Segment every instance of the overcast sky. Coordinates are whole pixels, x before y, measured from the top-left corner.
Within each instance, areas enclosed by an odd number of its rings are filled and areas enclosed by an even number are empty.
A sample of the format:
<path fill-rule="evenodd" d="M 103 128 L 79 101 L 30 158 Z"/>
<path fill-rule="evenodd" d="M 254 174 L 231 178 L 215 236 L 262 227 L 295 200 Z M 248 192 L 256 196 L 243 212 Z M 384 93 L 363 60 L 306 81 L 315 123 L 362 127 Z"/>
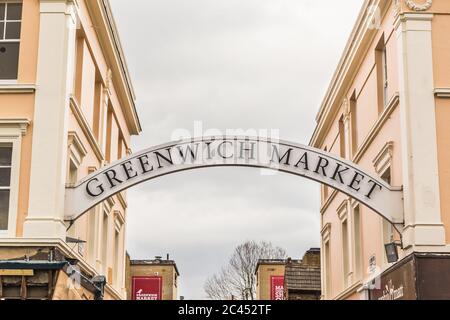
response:
<path fill-rule="evenodd" d="M 186 129 L 193 132 L 195 121 L 201 121 L 205 129 L 277 129 L 282 139 L 307 144 L 315 125 L 315 116 L 360 9 L 363 0 L 131 0 L 111 0 L 138 100 L 137 106 L 143 128 L 142 136 L 133 139 L 133 151 L 170 141 L 176 129 Z M 144 259 L 168 253 L 177 262 L 181 275 L 179 293 L 189 299 L 205 299 L 204 280 L 225 265 L 235 246 L 247 240 L 267 240 L 286 249 L 292 258 L 300 258 L 309 247 L 319 247 L 320 228 L 319 207 L 319 185 L 295 176 L 286 175 L 262 176 L 259 170 L 238 168 L 216 168 L 182 173 L 153 180 L 128 191 L 129 198 L 127 247 L 132 259 Z"/>

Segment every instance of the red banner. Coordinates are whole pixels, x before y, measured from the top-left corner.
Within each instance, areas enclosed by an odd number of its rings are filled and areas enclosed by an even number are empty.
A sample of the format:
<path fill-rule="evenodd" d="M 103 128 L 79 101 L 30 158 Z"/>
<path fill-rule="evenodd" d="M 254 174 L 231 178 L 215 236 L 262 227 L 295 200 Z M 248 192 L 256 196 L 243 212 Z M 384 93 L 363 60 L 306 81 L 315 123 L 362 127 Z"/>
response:
<path fill-rule="evenodd" d="M 162 300 L 162 277 L 132 277 L 132 300 Z"/>
<path fill-rule="evenodd" d="M 271 279 L 271 300 L 284 300 L 284 277 L 282 276 L 272 276 Z"/>

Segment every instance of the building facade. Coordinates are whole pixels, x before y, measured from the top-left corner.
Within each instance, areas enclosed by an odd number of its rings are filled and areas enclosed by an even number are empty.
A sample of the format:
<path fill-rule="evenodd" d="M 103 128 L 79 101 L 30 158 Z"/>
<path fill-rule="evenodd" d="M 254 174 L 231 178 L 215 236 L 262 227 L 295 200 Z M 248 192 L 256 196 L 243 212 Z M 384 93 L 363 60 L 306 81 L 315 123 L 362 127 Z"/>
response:
<path fill-rule="evenodd" d="M 170 301 L 178 299 L 178 286 L 180 273 L 179 272 L 176 263 L 168 257 L 164 261 L 161 256 L 151 260 L 131 260 L 127 254 L 126 280 L 127 300 L 166 300 Z"/>
<path fill-rule="evenodd" d="M 322 290 L 324 299 L 406 299 L 449 298 L 450 240 L 450 134 L 448 127 L 450 116 L 450 0 L 366 0 L 317 116 L 317 124 L 310 145 L 330 152 L 355 163 L 374 175 L 380 177 L 395 189 L 403 190 L 404 224 L 395 226 L 384 220 L 370 210 L 343 194 L 324 186 L 322 190 L 321 222 L 322 228 Z M 418 287 L 416 280 L 422 288 L 434 287 L 434 294 L 414 294 Z M 394 255 L 394 260 L 386 254 L 386 244 L 391 244 L 389 253 Z M 443 273 L 428 273 L 432 266 Z"/>
<path fill-rule="evenodd" d="M 285 294 L 286 300 L 321 300 L 321 278 L 320 249 L 313 248 L 307 251 L 301 261 L 297 261 L 288 258 L 286 263 L 285 274 Z"/>
<path fill-rule="evenodd" d="M 255 273 L 256 277 L 256 300 L 319 300 L 321 296 L 321 284 L 320 249 L 312 248 L 306 252 L 301 260 L 285 259 L 262 259 L 258 262 Z"/>
<path fill-rule="evenodd" d="M 282 259 L 263 259 L 258 262 L 255 272 L 256 278 L 256 300 L 262 300 L 266 301 L 273 300 L 285 300 L 284 292 L 285 284 L 285 280 L 286 260 Z"/>
<path fill-rule="evenodd" d="M 76 221 L 67 221 L 65 217 L 65 192 L 90 173 L 130 153 L 130 137 L 140 133 L 141 129 L 135 106 L 135 97 L 108 0 L 34 0 L 12 1 L 0 0 L 0 228 L 0 299 L 125 299 L 125 253 L 124 246 L 127 202 L 125 193 L 112 197 Z M 73 286 L 68 289 L 67 282 L 73 282 Z"/>

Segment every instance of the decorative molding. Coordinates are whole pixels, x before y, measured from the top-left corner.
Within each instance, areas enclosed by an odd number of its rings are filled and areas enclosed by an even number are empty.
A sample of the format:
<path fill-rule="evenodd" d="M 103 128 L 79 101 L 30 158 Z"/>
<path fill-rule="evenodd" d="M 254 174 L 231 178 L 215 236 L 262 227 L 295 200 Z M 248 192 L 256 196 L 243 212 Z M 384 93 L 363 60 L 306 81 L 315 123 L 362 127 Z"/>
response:
<path fill-rule="evenodd" d="M 426 2 L 422 4 L 418 4 L 414 1 L 416 0 L 405 0 L 406 5 L 412 10 L 415 11 L 425 11 L 431 8 L 432 4 L 433 4 L 433 0 L 426 0 Z"/>
<path fill-rule="evenodd" d="M 316 116 L 316 126 L 308 145 L 320 148 L 323 142 L 325 136 L 329 129 L 329 125 L 339 107 L 339 102 L 349 89 L 349 85 L 353 80 L 358 69 L 360 67 L 362 58 L 366 56 L 368 50 L 378 33 L 378 29 L 374 28 L 370 29 L 367 20 L 371 18 L 367 16 L 370 14 L 370 7 L 374 5 L 374 1 L 365 1 L 351 35 L 348 41 L 322 102 L 319 110 Z M 378 1 L 380 11 L 382 20 L 388 14 L 390 6 L 390 1 Z"/>
<path fill-rule="evenodd" d="M 25 136 L 28 128 L 31 123 L 31 121 L 27 119 L 0 119 L 0 127 L 14 128 L 18 128 L 19 129 L 22 136 Z"/>
<path fill-rule="evenodd" d="M 333 201 L 335 199 L 339 192 L 335 189 L 332 189 L 332 193 L 329 196 L 325 201 L 320 210 L 321 214 L 324 214 Z"/>
<path fill-rule="evenodd" d="M 92 20 L 92 24 L 96 26 L 95 30 L 100 45 L 104 50 L 105 59 L 107 64 L 111 70 L 111 82 L 118 97 L 121 102 L 121 107 L 124 113 L 125 119 L 132 135 L 138 135 L 142 130 L 135 104 L 135 94 L 128 68 L 123 51 L 120 39 L 113 16 L 109 1 L 105 0 L 97 1 L 86 1 L 85 5 Z M 89 28 L 92 26 L 85 26 L 84 27 Z"/>
<path fill-rule="evenodd" d="M 323 228 L 321 232 L 322 238 L 323 243 L 325 243 L 329 241 L 331 236 L 331 223 L 327 223 Z"/>
<path fill-rule="evenodd" d="M 437 98 L 450 98 L 450 88 L 435 88 L 434 93 Z"/>
<path fill-rule="evenodd" d="M 73 160 L 75 165 L 78 167 L 80 166 L 83 160 L 88 153 L 77 133 L 70 131 L 68 135 L 68 147 L 70 154 L 71 159 Z"/>
<path fill-rule="evenodd" d="M 351 114 L 350 103 L 348 99 L 346 98 L 344 98 L 342 105 L 342 112 L 344 120 L 345 121 L 349 121 L 350 119 Z"/>
<path fill-rule="evenodd" d="M 359 290 L 362 286 L 362 281 L 359 281 L 353 284 L 349 287 L 333 298 L 332 300 L 344 300 L 350 296 L 351 295 L 359 292 Z"/>
<path fill-rule="evenodd" d="M 115 201 L 113 198 L 114 197 L 111 197 L 107 199 L 107 200 L 103 202 L 104 206 L 104 211 L 108 216 L 111 213 L 112 209 L 114 206 L 116 202 Z"/>
<path fill-rule="evenodd" d="M 124 195 L 123 192 L 121 192 L 117 194 L 117 197 L 120 203 L 124 209 L 127 209 L 128 207 L 128 205 Z"/>
<path fill-rule="evenodd" d="M 394 16 L 398 16 L 399 15 L 401 11 L 401 7 L 400 0 L 394 0 Z"/>
<path fill-rule="evenodd" d="M 119 210 L 115 210 L 114 213 L 114 222 L 115 230 L 120 233 L 124 224 L 125 224 L 125 219 L 123 215 Z"/>
<path fill-rule="evenodd" d="M 120 210 L 115 210 L 114 213 L 114 227 L 115 227 L 117 232 L 120 232 L 122 229 L 125 223 L 125 217 L 123 214 Z"/>
<path fill-rule="evenodd" d="M 400 100 L 398 91 L 390 100 L 388 104 L 379 118 L 359 148 L 357 152 L 352 161 L 357 164 L 360 161 L 371 144 L 380 131 L 382 127 L 386 122 L 389 118 L 392 113 L 399 104 Z M 322 206 L 320 211 L 323 215 L 340 192 L 332 188 L 333 191 L 325 201 Z"/>
<path fill-rule="evenodd" d="M 96 156 L 99 162 L 105 161 L 105 157 L 94 135 L 90 126 L 78 104 L 75 97 L 71 95 L 70 100 L 70 106 L 73 113 L 82 130 L 86 137 Z"/>
<path fill-rule="evenodd" d="M 398 91 L 390 100 L 388 104 L 381 115 L 364 140 L 353 159 L 354 164 L 359 162 L 378 134 L 383 126 L 389 119 L 395 108 L 399 105 L 400 99 Z"/>
<path fill-rule="evenodd" d="M 94 166 L 90 166 L 89 168 L 88 166 L 88 173 L 91 174 L 98 170 L 98 168 Z"/>
<path fill-rule="evenodd" d="M 391 141 L 385 144 L 385 145 L 377 155 L 374 159 L 373 162 L 376 172 L 380 175 L 391 165 L 393 156 L 393 151 L 394 143 Z"/>
<path fill-rule="evenodd" d="M 0 94 L 26 94 L 35 93 L 37 87 L 33 84 L 14 84 L 0 83 Z"/>
<path fill-rule="evenodd" d="M 344 222 L 348 217 L 348 200 L 346 199 L 340 204 L 337 210 L 337 213 L 339 218 L 341 222 Z"/>

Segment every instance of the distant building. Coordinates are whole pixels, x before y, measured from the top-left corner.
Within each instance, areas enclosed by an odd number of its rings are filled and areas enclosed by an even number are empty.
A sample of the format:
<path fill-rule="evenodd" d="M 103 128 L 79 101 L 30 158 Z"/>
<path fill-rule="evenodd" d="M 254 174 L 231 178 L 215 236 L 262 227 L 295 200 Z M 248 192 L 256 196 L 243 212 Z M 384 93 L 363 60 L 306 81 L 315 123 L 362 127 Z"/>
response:
<path fill-rule="evenodd" d="M 320 300 L 321 296 L 321 278 L 320 255 L 320 249 L 310 249 L 304 256 L 302 260 L 298 261 L 288 259 L 285 268 L 285 296 L 286 300 Z"/>
<path fill-rule="evenodd" d="M 180 274 L 177 267 L 176 263 L 167 256 L 167 260 L 163 260 L 162 257 L 157 257 L 152 260 L 131 260 L 127 253 L 126 266 L 126 280 L 127 300 L 177 300 L 178 292 L 178 279 Z"/>
<path fill-rule="evenodd" d="M 320 255 L 320 249 L 310 249 L 304 256 L 302 260 L 284 259 L 263 259 L 258 262 L 255 273 L 257 280 L 257 300 L 319 300 L 321 297 L 321 278 Z"/>
<path fill-rule="evenodd" d="M 257 291 L 256 300 L 284 300 L 284 278 L 285 272 L 286 260 L 283 259 L 279 260 L 275 260 L 271 259 L 269 260 L 260 260 L 257 265 L 255 274 L 257 279 Z"/>

